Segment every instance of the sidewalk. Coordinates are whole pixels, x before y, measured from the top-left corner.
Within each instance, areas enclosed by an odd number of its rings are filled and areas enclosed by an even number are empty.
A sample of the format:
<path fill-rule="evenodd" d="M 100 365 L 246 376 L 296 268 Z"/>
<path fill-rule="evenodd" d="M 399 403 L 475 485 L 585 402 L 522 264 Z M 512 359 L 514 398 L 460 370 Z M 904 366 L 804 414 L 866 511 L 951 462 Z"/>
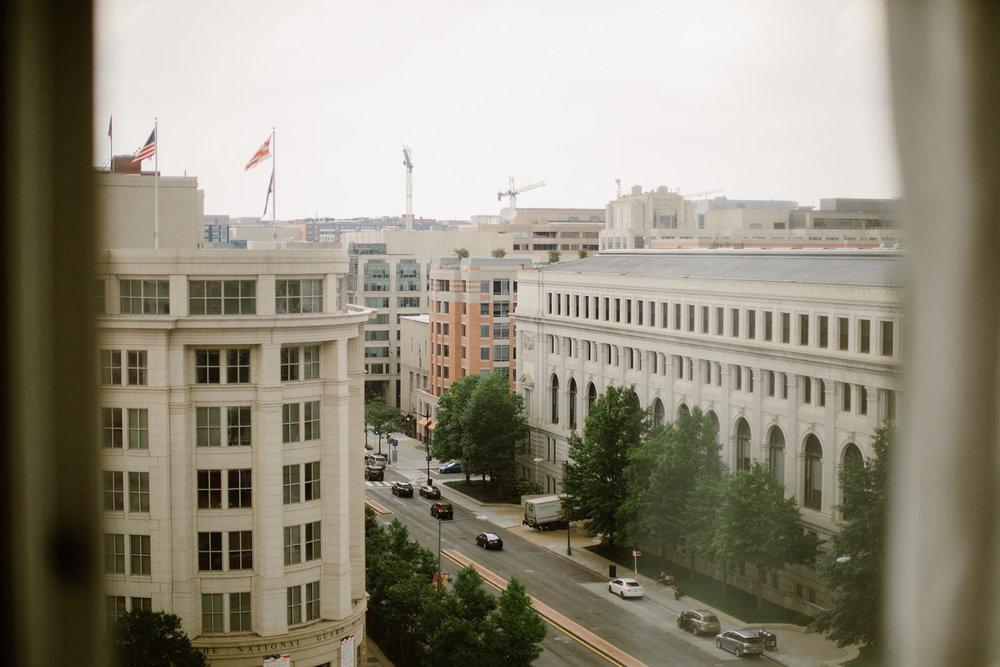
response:
<path fill-rule="evenodd" d="M 858 651 L 855 647 L 838 648 L 835 643 L 800 626 L 782 624 L 748 625 L 687 595 L 681 600 L 674 600 L 670 589 L 641 574 L 638 579 L 648 595 L 678 614 L 684 609 L 698 608 L 713 610 L 719 617 L 724 629 L 733 628 L 759 629 L 765 627 L 777 635 L 778 651 L 765 653 L 764 658 L 785 667 L 833 667 L 858 656 Z M 447 486 L 441 486 L 449 500 L 463 507 L 484 515 L 499 526 L 562 557 L 603 576 L 609 576 L 609 566 L 614 563 L 585 548 L 599 544 L 599 540 L 585 532 L 577 525 L 572 525 L 570 538 L 572 554 L 568 555 L 565 534 L 560 530 L 554 532 L 534 530 L 521 524 L 522 514 L 520 507 L 507 504 L 484 504 Z"/>

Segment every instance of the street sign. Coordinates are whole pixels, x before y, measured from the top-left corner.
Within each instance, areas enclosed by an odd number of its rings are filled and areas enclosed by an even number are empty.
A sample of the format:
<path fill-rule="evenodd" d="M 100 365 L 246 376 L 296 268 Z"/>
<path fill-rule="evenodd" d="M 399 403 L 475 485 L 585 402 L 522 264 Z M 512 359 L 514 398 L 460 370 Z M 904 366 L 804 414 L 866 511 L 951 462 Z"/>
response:
<path fill-rule="evenodd" d="M 636 557 L 643 555 L 641 554 L 643 553 L 639 550 L 634 550 L 633 552 L 633 556 Z"/>

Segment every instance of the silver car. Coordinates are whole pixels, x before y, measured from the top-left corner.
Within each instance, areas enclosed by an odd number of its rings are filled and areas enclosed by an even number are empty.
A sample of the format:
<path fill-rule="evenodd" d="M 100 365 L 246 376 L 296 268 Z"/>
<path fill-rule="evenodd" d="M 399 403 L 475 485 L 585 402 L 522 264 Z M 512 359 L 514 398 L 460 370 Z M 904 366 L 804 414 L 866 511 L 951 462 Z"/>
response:
<path fill-rule="evenodd" d="M 756 631 L 748 630 L 732 630 L 717 635 L 716 640 L 717 647 L 733 652 L 738 657 L 748 654 L 762 654 L 764 649 L 762 640 Z"/>

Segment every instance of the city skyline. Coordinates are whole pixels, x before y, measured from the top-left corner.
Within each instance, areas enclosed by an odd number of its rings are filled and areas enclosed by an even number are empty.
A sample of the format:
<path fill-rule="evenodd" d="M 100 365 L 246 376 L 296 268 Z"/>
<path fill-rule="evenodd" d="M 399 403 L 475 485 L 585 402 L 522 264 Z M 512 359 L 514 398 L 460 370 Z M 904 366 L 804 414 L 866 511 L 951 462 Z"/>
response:
<path fill-rule="evenodd" d="M 113 117 L 114 153 L 129 154 L 140 148 L 158 117 L 159 170 L 166 176 L 197 176 L 208 214 L 261 216 L 272 165 L 276 165 L 277 218 L 394 216 L 406 211 L 402 145 L 413 146 L 415 216 L 452 220 L 497 213 L 508 203 L 496 197 L 512 175 L 519 186 L 543 180 L 548 184 L 520 196 L 520 207 L 600 208 L 615 197 L 617 177 L 626 193 L 635 184 L 647 190 L 663 185 L 683 193 L 711 191 L 733 198 L 792 199 L 809 206 L 826 197 L 892 197 L 900 194 L 892 134 L 886 64 L 883 5 L 872 1 L 745 4 L 726 1 L 704 4 L 636 2 L 625 5 L 493 3 L 471 6 L 447 2 L 379 8 L 302 1 L 274 18 L 271 5 L 255 2 L 234 5 L 100 0 L 96 3 L 94 164 L 108 164 L 108 122 Z M 246 172 L 243 168 L 275 127 L 274 159 Z"/>

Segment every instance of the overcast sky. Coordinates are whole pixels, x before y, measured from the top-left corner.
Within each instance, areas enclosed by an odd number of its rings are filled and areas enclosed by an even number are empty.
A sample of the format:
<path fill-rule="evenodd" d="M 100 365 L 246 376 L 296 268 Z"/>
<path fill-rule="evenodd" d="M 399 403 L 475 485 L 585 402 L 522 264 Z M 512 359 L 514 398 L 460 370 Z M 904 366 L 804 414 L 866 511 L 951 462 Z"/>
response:
<path fill-rule="evenodd" d="M 135 153 L 159 118 L 159 167 L 162 175 L 195 175 L 205 193 L 205 213 L 260 217 L 272 166 L 276 165 L 277 218 L 399 215 L 405 211 L 405 176 L 401 146 L 413 147 L 413 211 L 418 218 L 461 219 L 500 211 L 497 193 L 513 175 L 519 186 L 544 179 L 548 186 L 519 195 L 519 207 L 603 207 L 615 196 L 616 180 L 648 190 L 662 184 L 685 193 L 719 190 L 729 198 L 792 199 L 809 206 L 826 197 L 890 197 L 900 195 L 889 104 L 884 5 L 874 0 L 533 0 L 387 1 L 271 0 L 97 0 L 94 151 L 97 165 L 109 160 L 108 120 L 113 113 L 115 154 Z M 275 127 L 275 160 L 244 172 L 244 165 Z"/>

